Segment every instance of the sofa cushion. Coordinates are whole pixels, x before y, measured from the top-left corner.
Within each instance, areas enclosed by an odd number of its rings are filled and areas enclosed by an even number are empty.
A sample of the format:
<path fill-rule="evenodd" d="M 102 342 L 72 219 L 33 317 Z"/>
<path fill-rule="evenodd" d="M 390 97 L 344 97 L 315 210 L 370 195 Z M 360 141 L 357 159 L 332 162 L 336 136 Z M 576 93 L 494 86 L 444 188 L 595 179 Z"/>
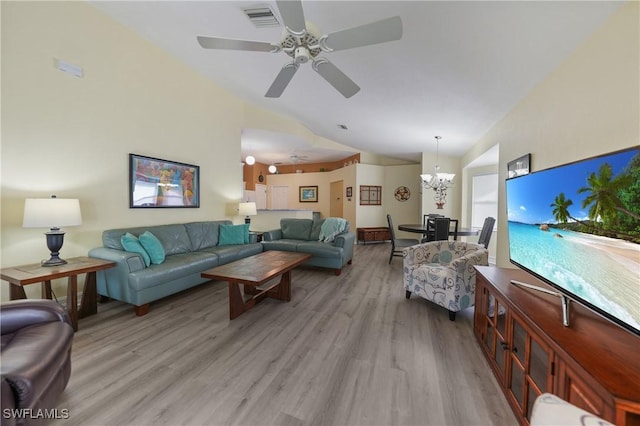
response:
<path fill-rule="evenodd" d="M 166 283 L 186 277 L 193 274 L 198 274 L 208 269 L 218 266 L 218 258 L 214 253 L 200 252 L 188 253 L 168 256 L 162 264 L 153 264 L 148 268 L 138 271 L 130 273 L 128 285 L 135 291 L 139 291 L 144 289 L 162 285 Z"/>
<path fill-rule="evenodd" d="M 220 229 L 218 245 L 221 246 L 227 245 L 244 244 L 248 244 L 249 240 L 249 228 L 250 224 L 243 224 L 241 225 L 220 225 Z"/>
<path fill-rule="evenodd" d="M 151 263 L 156 264 L 160 264 L 164 262 L 165 258 L 165 252 L 162 244 L 158 238 L 152 233 L 148 231 L 144 231 L 139 237 L 139 241 L 144 248 L 150 257 Z"/>
<path fill-rule="evenodd" d="M 204 249 L 205 252 L 215 253 L 218 257 L 219 263 L 221 265 L 228 263 L 247 257 L 261 253 L 264 247 L 260 244 L 243 244 L 241 245 L 227 245 Z"/>
<path fill-rule="evenodd" d="M 313 255 L 314 257 L 327 258 L 341 258 L 343 250 L 341 247 L 337 247 L 331 244 L 326 244 L 315 241 L 314 242 L 308 241 L 310 242 L 301 242 L 297 245 L 296 250 L 298 252 L 308 253 Z"/>
<path fill-rule="evenodd" d="M 297 219 L 285 218 L 287 219 L 281 219 L 282 238 L 286 239 L 303 240 L 308 241 L 310 237 L 313 221 L 312 219 Z"/>
<path fill-rule="evenodd" d="M 184 224 L 170 224 L 168 225 L 163 225 L 147 227 L 146 230 L 154 234 L 161 241 L 165 254 L 168 256 L 181 253 L 187 253 L 192 251 L 191 241 Z M 131 232 L 135 234 L 132 230 Z"/>
<path fill-rule="evenodd" d="M 313 221 L 310 235 L 309 240 L 312 241 L 319 241 L 321 230 L 322 224 L 324 223 L 325 219 L 321 219 L 319 220 L 315 220 Z"/>
<path fill-rule="evenodd" d="M 264 251 L 273 250 L 288 251 L 293 252 L 297 251 L 297 246 L 303 242 L 299 240 L 279 239 L 281 240 L 267 241 L 263 240 L 261 244 L 263 245 Z"/>
<path fill-rule="evenodd" d="M 192 250 L 195 251 L 217 246 L 219 237 L 219 226 L 223 224 L 232 225 L 232 221 L 210 221 L 206 222 L 195 222 L 184 224 L 191 242 Z"/>
<path fill-rule="evenodd" d="M 127 232 L 121 238 L 121 243 L 125 251 L 136 253 L 140 254 L 144 261 L 145 266 L 147 267 L 151 264 L 151 260 L 149 255 L 140 242 L 138 238 L 131 233 Z"/>

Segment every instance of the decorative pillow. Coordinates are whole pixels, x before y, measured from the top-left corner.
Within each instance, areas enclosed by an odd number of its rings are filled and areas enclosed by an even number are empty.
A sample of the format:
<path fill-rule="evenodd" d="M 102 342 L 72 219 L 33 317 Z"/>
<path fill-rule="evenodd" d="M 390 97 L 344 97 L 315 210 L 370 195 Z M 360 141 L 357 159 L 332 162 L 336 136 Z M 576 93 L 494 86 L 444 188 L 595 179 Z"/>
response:
<path fill-rule="evenodd" d="M 219 238 L 218 245 L 221 246 L 225 245 L 244 244 L 249 244 L 249 228 L 250 224 L 234 225 L 229 225 L 221 224 L 219 228 Z"/>
<path fill-rule="evenodd" d="M 144 231 L 138 238 L 140 242 L 149 255 L 151 263 L 156 264 L 161 264 L 165 259 L 165 252 L 161 242 L 155 235 L 148 231 Z"/>
<path fill-rule="evenodd" d="M 151 260 L 149 255 L 141 244 L 138 238 L 134 235 L 128 232 L 121 236 L 121 243 L 124 249 L 129 252 L 136 253 L 141 255 L 144 261 L 146 267 L 150 266 Z"/>

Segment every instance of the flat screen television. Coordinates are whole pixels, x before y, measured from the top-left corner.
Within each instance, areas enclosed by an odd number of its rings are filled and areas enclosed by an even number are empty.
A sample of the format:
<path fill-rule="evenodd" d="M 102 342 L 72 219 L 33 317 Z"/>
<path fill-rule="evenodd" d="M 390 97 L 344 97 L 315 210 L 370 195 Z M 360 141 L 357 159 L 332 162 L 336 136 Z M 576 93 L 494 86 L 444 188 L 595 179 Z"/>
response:
<path fill-rule="evenodd" d="M 554 287 L 565 298 L 580 303 L 631 332 L 640 335 L 640 146 L 539 171 L 506 180 L 506 194 L 510 261 L 514 264 Z"/>

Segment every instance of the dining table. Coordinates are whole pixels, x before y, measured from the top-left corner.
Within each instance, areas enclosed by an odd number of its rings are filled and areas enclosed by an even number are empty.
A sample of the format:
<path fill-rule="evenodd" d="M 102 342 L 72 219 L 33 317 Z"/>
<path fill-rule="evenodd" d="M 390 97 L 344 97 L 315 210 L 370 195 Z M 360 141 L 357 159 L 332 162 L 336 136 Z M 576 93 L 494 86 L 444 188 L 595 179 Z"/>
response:
<path fill-rule="evenodd" d="M 422 234 L 422 235 L 426 236 L 428 232 L 434 231 L 432 225 L 426 224 L 402 224 L 398 226 L 398 230 L 403 231 Z M 480 231 L 479 229 L 467 228 L 458 228 L 456 233 L 455 227 L 449 230 L 449 235 L 454 237 L 454 239 L 461 236 L 474 236 L 479 235 Z"/>

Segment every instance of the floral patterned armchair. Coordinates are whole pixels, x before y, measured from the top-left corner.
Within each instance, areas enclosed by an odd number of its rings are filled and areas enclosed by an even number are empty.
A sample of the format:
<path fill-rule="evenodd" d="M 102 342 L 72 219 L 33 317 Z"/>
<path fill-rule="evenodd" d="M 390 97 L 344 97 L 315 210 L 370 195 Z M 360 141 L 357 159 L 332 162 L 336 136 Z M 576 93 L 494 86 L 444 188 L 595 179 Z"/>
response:
<path fill-rule="evenodd" d="M 483 245 L 472 243 L 447 240 L 443 241 L 434 241 L 416 245 L 403 249 L 403 281 L 406 292 L 406 298 L 409 299 L 412 293 L 448 309 L 450 320 L 454 321 L 456 313 L 463 309 L 473 306 L 475 301 L 475 272 L 474 265 L 488 265 L 488 251 Z"/>

